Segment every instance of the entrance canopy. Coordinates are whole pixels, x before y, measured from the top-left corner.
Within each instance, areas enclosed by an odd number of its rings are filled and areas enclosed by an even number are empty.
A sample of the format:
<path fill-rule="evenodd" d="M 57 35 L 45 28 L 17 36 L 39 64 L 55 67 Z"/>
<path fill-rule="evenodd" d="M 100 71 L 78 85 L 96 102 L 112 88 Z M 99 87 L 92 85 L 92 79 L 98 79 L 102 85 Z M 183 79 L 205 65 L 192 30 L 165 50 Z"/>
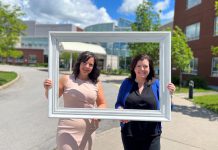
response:
<path fill-rule="evenodd" d="M 106 55 L 106 53 L 105 49 L 101 46 L 96 44 L 92 44 L 79 42 L 61 42 L 61 46 L 60 44 L 61 50 L 75 52 L 81 53 L 85 51 L 89 51 L 94 53 L 95 54 Z"/>
<path fill-rule="evenodd" d="M 93 54 L 102 55 L 106 55 L 106 52 L 104 48 L 103 47 L 96 44 L 92 44 L 79 42 L 61 42 L 60 46 L 60 50 L 65 51 L 67 51 L 71 53 L 70 58 L 70 66 L 69 71 L 72 72 L 72 66 L 73 68 L 72 59 L 73 59 L 72 54 L 74 52 L 83 53 L 81 52 L 88 51 L 95 53 Z"/>

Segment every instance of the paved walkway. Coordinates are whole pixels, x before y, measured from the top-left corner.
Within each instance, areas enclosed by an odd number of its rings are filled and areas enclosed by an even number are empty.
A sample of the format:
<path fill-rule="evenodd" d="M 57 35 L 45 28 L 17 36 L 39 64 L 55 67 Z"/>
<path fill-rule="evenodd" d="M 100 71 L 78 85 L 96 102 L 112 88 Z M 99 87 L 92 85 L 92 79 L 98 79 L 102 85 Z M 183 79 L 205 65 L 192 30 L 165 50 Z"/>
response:
<path fill-rule="evenodd" d="M 161 140 L 161 149 L 164 150 L 218 150 L 218 115 L 194 105 L 192 102 L 186 99 L 186 95 L 182 94 L 178 94 L 173 97 L 173 101 L 175 106 L 172 112 L 172 120 L 169 122 L 162 122 L 163 128 L 163 132 Z M 96 139 L 94 143 L 94 150 L 123 150 L 120 135 L 120 127 L 116 127 L 109 130 L 102 132 L 97 132 Z M 105 79 L 107 78 L 107 82 L 111 82 L 119 84 L 126 76 L 113 77 L 115 76 L 108 76 L 102 75 L 100 80 L 106 81 Z"/>
<path fill-rule="evenodd" d="M 174 108 L 172 112 L 172 120 L 169 122 L 163 122 L 162 124 L 163 128 L 163 132 L 161 140 L 161 150 L 218 150 L 218 114 L 216 114 L 194 105 L 190 100 L 187 100 L 188 94 L 176 94 L 173 98 Z M 120 129 L 118 126 L 117 128 L 113 128 L 104 132 L 102 132 L 96 135 L 96 140 L 94 144 L 94 150 L 121 150 L 123 149 L 121 140 L 120 135 Z M 119 76 L 115 77 L 102 75 L 101 80 L 106 79 L 115 83 L 120 83 L 125 76 Z M 217 92 L 211 92 L 205 94 L 218 94 Z M 194 96 L 199 95 L 203 95 L 200 93 L 195 93 Z"/>
<path fill-rule="evenodd" d="M 163 132 L 161 140 L 161 149 L 164 150 L 218 150 L 218 115 L 194 105 L 192 102 L 178 96 L 174 96 L 173 101 L 175 106 L 172 112 L 172 120 L 169 122 L 163 122 L 162 124 L 163 128 Z M 119 150 L 123 149 L 122 147 L 120 135 L 120 128 L 113 128 L 113 129 L 97 134 L 96 140 L 94 146 L 94 150 Z"/>

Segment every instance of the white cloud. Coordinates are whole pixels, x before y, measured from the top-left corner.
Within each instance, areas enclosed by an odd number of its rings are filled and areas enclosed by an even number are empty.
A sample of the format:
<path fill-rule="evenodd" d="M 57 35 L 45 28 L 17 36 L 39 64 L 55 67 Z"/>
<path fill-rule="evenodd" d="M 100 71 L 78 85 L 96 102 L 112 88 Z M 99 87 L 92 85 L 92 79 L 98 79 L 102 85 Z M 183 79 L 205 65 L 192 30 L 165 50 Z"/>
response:
<path fill-rule="evenodd" d="M 163 0 L 165 1 L 158 2 L 154 5 L 154 9 L 158 12 L 160 9 L 162 11 L 168 9 L 170 4 L 170 0 Z"/>
<path fill-rule="evenodd" d="M 20 2 L 20 0 L 0 0 L 5 4 L 16 4 Z"/>
<path fill-rule="evenodd" d="M 35 20 L 40 23 L 71 23 L 78 26 L 83 27 L 94 24 L 105 22 L 114 22 L 114 21 L 109 15 L 104 7 L 102 7 L 99 9 L 90 1 L 92 0 L 51 0 L 47 1 L 43 0 L 2 0 L 6 2 L 10 1 L 10 4 L 16 4 L 22 8 L 22 9 L 26 14 L 27 15 L 23 18 L 26 19 L 31 20 Z"/>
<path fill-rule="evenodd" d="M 158 12 L 160 16 L 160 20 L 165 23 L 173 20 L 174 14 L 174 10 L 170 10 L 170 11 L 168 10 L 170 5 L 170 2 L 172 1 L 168 0 L 162 0 L 164 1 L 157 2 L 154 6 L 155 11 Z M 161 11 L 161 12 L 158 11 L 162 10 Z"/>
<path fill-rule="evenodd" d="M 134 13 L 136 10 L 138 5 L 144 1 L 142 0 L 123 0 L 123 2 L 119 9 L 118 10 L 119 12 L 127 14 L 130 13 Z"/>
<path fill-rule="evenodd" d="M 174 15 L 174 11 L 172 10 L 164 14 L 163 13 L 161 14 L 160 15 L 161 20 L 168 20 L 173 19 Z"/>

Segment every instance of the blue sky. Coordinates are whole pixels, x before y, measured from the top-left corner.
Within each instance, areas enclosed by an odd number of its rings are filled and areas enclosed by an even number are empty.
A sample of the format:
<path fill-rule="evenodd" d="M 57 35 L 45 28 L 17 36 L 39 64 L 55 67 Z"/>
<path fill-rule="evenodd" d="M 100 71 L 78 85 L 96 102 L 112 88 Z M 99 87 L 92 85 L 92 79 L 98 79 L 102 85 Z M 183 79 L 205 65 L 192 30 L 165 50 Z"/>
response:
<path fill-rule="evenodd" d="M 83 28 L 89 25 L 106 22 L 115 22 L 119 17 L 125 18 L 134 22 L 135 18 L 135 11 L 138 5 L 144 1 L 142 0 L 0 0 L 4 3 L 10 3 L 11 5 L 15 5 L 20 6 L 23 11 L 26 15 L 21 19 L 28 20 L 35 20 L 39 23 L 50 23 L 54 24 L 63 23 L 68 23 L 76 25 Z M 155 9 L 158 13 L 158 10 L 162 10 L 162 13 L 160 15 L 162 25 L 173 20 L 174 13 L 174 6 L 175 0 L 151 0 L 153 3 Z"/>

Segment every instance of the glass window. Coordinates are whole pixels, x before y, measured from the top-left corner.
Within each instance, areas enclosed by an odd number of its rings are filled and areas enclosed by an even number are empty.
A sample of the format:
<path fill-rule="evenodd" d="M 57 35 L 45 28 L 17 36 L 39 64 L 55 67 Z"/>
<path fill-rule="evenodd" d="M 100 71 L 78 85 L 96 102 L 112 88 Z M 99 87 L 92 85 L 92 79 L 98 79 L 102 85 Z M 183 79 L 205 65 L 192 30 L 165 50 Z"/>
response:
<path fill-rule="evenodd" d="M 215 19 L 214 28 L 214 34 L 217 35 L 218 35 L 218 15 Z"/>
<path fill-rule="evenodd" d="M 31 63 L 37 63 L 37 59 L 36 55 L 29 55 L 29 57 L 28 62 Z"/>
<path fill-rule="evenodd" d="M 218 57 L 214 57 L 213 59 L 212 57 L 212 70 L 211 75 L 214 77 L 218 77 Z"/>
<path fill-rule="evenodd" d="M 196 23 L 191 25 L 190 25 L 186 27 L 186 36 L 188 41 L 195 40 L 199 39 L 200 33 L 200 23 Z"/>
<path fill-rule="evenodd" d="M 197 75 L 198 73 L 198 58 L 193 58 L 195 59 L 192 59 L 188 67 L 189 69 L 183 73 L 188 74 Z"/>
<path fill-rule="evenodd" d="M 187 3 L 186 7 L 187 5 L 187 9 L 189 9 L 195 6 L 200 4 L 201 2 L 201 0 L 188 0 L 186 1 Z"/>

